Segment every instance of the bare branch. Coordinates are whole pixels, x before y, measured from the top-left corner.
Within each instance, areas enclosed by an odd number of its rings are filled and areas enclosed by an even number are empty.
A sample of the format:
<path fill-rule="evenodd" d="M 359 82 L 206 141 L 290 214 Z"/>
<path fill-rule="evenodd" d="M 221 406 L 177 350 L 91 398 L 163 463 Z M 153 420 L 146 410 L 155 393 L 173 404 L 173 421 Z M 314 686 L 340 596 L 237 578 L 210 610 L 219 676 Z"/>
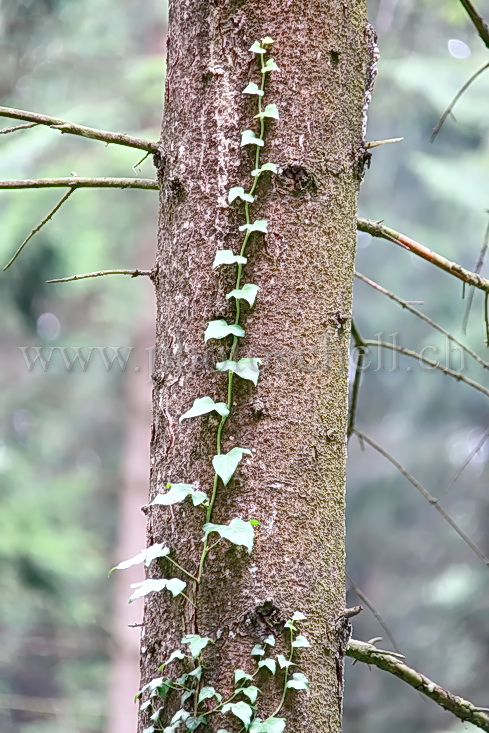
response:
<path fill-rule="evenodd" d="M 353 382 L 351 399 L 350 401 L 348 421 L 347 436 L 349 438 L 354 430 L 356 413 L 358 401 L 361 380 L 361 376 L 363 369 L 363 363 L 368 350 L 355 324 L 352 319 L 351 330 L 352 335 L 357 351 L 357 355 L 355 367 L 355 374 Z"/>
<path fill-rule="evenodd" d="M 485 731 L 489 731 L 489 716 L 470 702 L 449 692 L 432 681 L 422 674 L 409 667 L 405 663 L 388 652 L 381 650 L 370 644 L 352 639 L 348 643 L 346 651 L 348 656 L 358 661 L 375 666 L 397 677 L 438 704 L 443 708 L 450 712 L 463 721 L 469 722 Z"/>
<path fill-rule="evenodd" d="M 23 249 L 30 240 L 53 216 L 56 213 L 75 190 L 75 188 L 71 188 L 60 200 L 48 214 L 30 233 L 22 243 L 10 260 L 3 268 L 4 271 L 10 267 L 17 258 Z"/>
<path fill-rule="evenodd" d="M 489 560 L 477 546 L 465 533 L 455 521 L 441 505 L 438 500 L 429 493 L 420 482 L 411 475 L 404 466 L 397 461 L 391 454 L 371 438 L 355 428 L 354 432 L 362 442 L 366 443 L 386 459 L 398 470 L 400 474 L 410 482 L 422 495 L 441 515 L 445 520 L 455 531 L 485 565 L 489 565 Z"/>
<path fill-rule="evenodd" d="M 14 132 L 21 130 L 32 128 L 37 126 L 37 123 L 27 123 L 29 124 L 24 124 L 0 129 L 0 135 L 8 134 Z"/>
<path fill-rule="evenodd" d="M 153 278 L 153 270 L 144 270 L 134 269 L 130 270 L 120 269 L 116 270 L 109 270 L 99 271 L 72 276 L 64 278 L 54 279 L 46 281 L 48 284 L 57 283 L 70 282 L 84 279 L 101 277 L 109 275 L 127 275 L 133 278 L 143 276 Z"/>
<path fill-rule="evenodd" d="M 402 299 L 394 293 L 390 291 L 358 272 L 355 272 L 355 277 L 379 292 L 385 295 L 405 309 L 424 321 L 434 329 L 443 334 L 449 340 L 457 345 L 470 356 L 485 368 L 489 370 L 489 363 L 485 361 L 474 351 L 460 341 L 449 332 L 427 316 L 422 312 L 415 308 L 408 302 Z M 470 294 L 474 294 L 473 289 Z"/>
<path fill-rule="evenodd" d="M 399 245 L 466 283 L 484 291 L 489 294 L 489 281 L 477 274 L 465 269 L 460 265 L 438 254 L 421 244 L 401 233 L 384 225 L 380 222 L 377 222 L 361 218 L 357 218 L 357 229 L 370 234 L 375 237 L 382 238 L 395 243 Z"/>
<path fill-rule="evenodd" d="M 158 185 L 157 181 L 153 179 L 123 178 L 85 178 L 73 176 L 73 177 L 46 179 L 30 179 L 6 181 L 0 181 L 0 190 L 14 190 L 30 188 L 50 188 L 54 187 L 77 188 L 126 188 L 147 189 L 158 190 Z"/>
<path fill-rule="evenodd" d="M 373 340 L 365 340 L 364 345 L 369 346 L 373 346 L 394 351 L 415 359 L 431 368 L 431 369 L 440 371 L 446 375 L 450 376 L 459 381 L 461 381 L 489 397 L 489 389 L 474 380 L 465 376 L 460 372 L 452 369 L 425 357 L 419 353 L 393 343 Z"/>
<path fill-rule="evenodd" d="M 431 132 L 430 142 L 433 143 L 437 135 L 441 129 L 447 118 L 452 112 L 456 104 L 461 97 L 472 84 L 485 70 L 489 68 L 489 63 L 487 63 L 477 70 L 465 83 L 459 90 L 446 109 L 438 122 Z"/>
<path fill-rule="evenodd" d="M 489 244 L 489 223 L 487 224 L 482 246 L 474 270 L 478 275 L 482 269 Z M 466 310 L 463 321 L 462 328 L 464 335 L 466 332 L 471 309 L 473 302 L 475 291 L 471 290 L 468 297 L 468 301 Z"/>
<path fill-rule="evenodd" d="M 471 21 L 475 27 L 480 37 L 489 50 L 489 27 L 481 14 L 477 10 L 471 1 L 472 0 L 459 0 L 468 14 Z"/>
<path fill-rule="evenodd" d="M 449 491 L 459 478 L 465 469 L 470 463 L 474 457 L 484 445 L 486 441 L 489 437 L 489 429 L 487 429 L 473 450 L 470 451 L 470 452 L 460 467 L 455 473 L 452 479 L 447 485 L 444 490 Z"/>
<path fill-rule="evenodd" d="M 153 153 L 157 152 L 158 143 L 131 136 L 126 134 L 100 130 L 80 125 L 60 119 L 27 111 L 5 107 L 0 107 L 0 117 L 10 118 L 23 120 L 39 125 L 44 125 L 58 130 L 63 133 L 67 133 L 91 139 L 99 140 L 108 144 L 112 143 L 124 146 L 144 150 Z"/>
<path fill-rule="evenodd" d="M 365 148 L 370 149 L 386 144 L 390 144 L 397 143 L 405 140 L 402 136 L 398 138 L 394 138 L 381 140 L 370 141 L 365 143 Z"/>
<path fill-rule="evenodd" d="M 397 653 L 401 654 L 401 651 L 392 632 L 380 613 L 357 583 L 352 579 L 350 575 L 346 574 L 346 576 L 357 596 L 364 602 L 376 619 L 390 640 Z"/>

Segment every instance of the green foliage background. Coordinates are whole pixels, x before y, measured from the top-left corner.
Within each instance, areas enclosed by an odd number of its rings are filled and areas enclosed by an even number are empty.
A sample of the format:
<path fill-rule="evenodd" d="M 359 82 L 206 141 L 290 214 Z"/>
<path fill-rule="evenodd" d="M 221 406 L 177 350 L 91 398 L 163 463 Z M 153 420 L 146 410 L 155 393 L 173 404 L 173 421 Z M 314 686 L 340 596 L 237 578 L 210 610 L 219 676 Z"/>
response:
<path fill-rule="evenodd" d="M 155 237 L 157 194 L 137 191 L 77 191 L 2 279 L 0 306 L 2 310 L 0 473 L 2 588 L 0 596 L 0 729 L 6 733 L 103 732 L 111 627 L 107 568 L 111 568 L 127 413 L 123 401 L 123 374 L 116 366 L 108 373 L 100 364 L 68 373 L 60 361 L 47 372 L 27 370 L 18 346 L 132 345 L 141 315 L 145 282 L 118 278 L 46 287 L 45 279 L 111 267 L 151 267 L 146 243 Z M 376 149 L 361 194 L 361 215 L 388 223 L 469 268 L 474 266 L 487 224 L 489 143 L 489 74 L 481 77 L 460 103 L 433 145 L 428 142 L 433 125 L 458 88 L 488 56 L 457 2 L 438 6 L 426 0 L 372 0 L 369 14 L 380 35 L 381 62 L 369 123 L 369 140 L 403 136 L 405 142 Z M 459 694 L 487 707 L 489 608 L 486 569 L 437 514 L 386 461 L 351 438 L 348 485 L 348 571 L 382 613 L 411 664 Z M 0 92 L 4 105 L 32 109 L 89 125 L 157 139 L 163 97 L 165 3 L 128 0 L 3 0 L 0 4 Z M 489 424 L 483 396 L 437 373 L 424 372 L 417 364 L 383 354 L 381 364 L 365 373 L 358 414 L 358 426 L 384 445 L 441 500 L 472 538 L 489 555 L 486 447 L 482 448 L 450 491 L 444 488 Z M 0 137 L 0 177 L 5 178 L 93 175 L 131 176 L 138 153 L 37 128 Z M 456 731 L 462 725 L 395 679 L 358 665 L 348 669 L 345 730 L 361 733 Z M 459 335 L 465 306 L 458 282 L 393 245 L 360 235 L 357 269 L 407 299 L 423 301 L 422 310 Z M 359 282 L 356 288 L 355 319 L 363 335 L 399 333 L 398 342 L 414 348 L 445 345 L 443 338 Z M 61 191 L 0 192 L 1 256 L 5 262 L 30 230 L 60 197 Z M 482 298 L 476 294 L 467 341 L 485 356 Z M 19 699 L 40 698 L 59 701 L 55 716 L 15 709 Z M 365 639 L 384 634 L 366 609 L 355 624 L 355 636 Z M 457 60 L 446 50 L 449 38 L 464 40 L 472 54 Z M 467 364 L 466 373 L 487 385 L 485 374 Z M 153 176 L 151 160 L 145 161 L 139 175 Z"/>

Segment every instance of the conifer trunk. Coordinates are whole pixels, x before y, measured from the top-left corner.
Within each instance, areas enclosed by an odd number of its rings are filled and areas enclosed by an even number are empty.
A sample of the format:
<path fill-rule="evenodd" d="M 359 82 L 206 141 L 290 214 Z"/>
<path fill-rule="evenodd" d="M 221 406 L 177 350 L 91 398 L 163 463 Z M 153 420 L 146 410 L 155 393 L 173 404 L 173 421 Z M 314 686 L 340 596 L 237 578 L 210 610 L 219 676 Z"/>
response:
<path fill-rule="evenodd" d="M 155 592 L 146 598 L 142 646 L 142 683 L 158 675 L 157 668 L 179 644 L 184 633 L 198 633 L 216 640 L 205 652 L 204 684 L 214 685 L 224 696 L 231 690 L 234 669 L 254 670 L 249 650 L 272 632 L 278 637 L 274 653 L 287 651 L 282 623 L 298 610 L 308 617 L 301 628 L 312 646 L 300 651 L 298 668 L 310 680 L 310 692 L 291 692 L 282 711 L 290 733 L 337 732 L 341 729 L 341 682 L 338 676 L 338 641 L 335 621 L 344 608 L 344 504 L 349 331 L 358 192 L 364 155 L 362 125 L 372 67 L 365 0 L 170 0 L 166 90 L 159 175 L 161 195 L 157 261 L 157 330 L 154 381 L 151 499 L 169 482 L 199 483 L 202 490 L 211 493 L 218 417 L 215 413 L 179 423 L 179 417 L 200 396 L 226 401 L 226 376 L 215 371 L 215 363 L 228 356 L 229 340 L 204 342 L 203 334 L 209 320 L 234 318 L 234 301 L 224 297 L 235 285 L 231 268 L 211 269 L 216 249 L 240 250 L 241 208 L 227 204 L 227 191 L 234 185 L 249 189 L 254 149 L 240 146 L 240 131 L 254 126 L 255 100 L 242 94 L 243 87 L 261 77 L 250 44 L 268 34 L 274 38 L 273 56 L 280 70 L 267 79 L 267 101 L 279 105 L 281 120 L 269 122 L 262 159 L 279 165 L 279 175 L 261 177 L 252 218 L 268 220 L 268 235 L 251 237 L 243 279 L 260 287 L 254 308 L 242 307 L 246 338 L 240 339 L 237 356 L 263 359 L 259 384 L 235 378 L 232 413 L 223 433 L 223 452 L 235 446 L 251 449 L 226 488 L 220 483 L 212 521 L 225 524 L 235 517 L 259 520 L 252 554 L 223 541 L 209 556 L 198 592 L 164 560 L 158 577 L 182 577 L 198 612 L 183 598 Z M 178 562 L 196 575 L 202 546 L 204 512 L 186 503 L 171 507 L 152 507 L 148 512 L 148 543 L 167 542 Z M 256 682 L 263 692 L 257 703 L 262 717 L 270 716 L 280 697 L 283 676 L 262 671 Z M 240 730 L 239 720 L 229 715 L 212 719 L 198 730 Z M 162 722 L 165 727 L 179 703 L 170 696 Z M 148 725 L 147 714 L 141 715 L 141 730 Z"/>

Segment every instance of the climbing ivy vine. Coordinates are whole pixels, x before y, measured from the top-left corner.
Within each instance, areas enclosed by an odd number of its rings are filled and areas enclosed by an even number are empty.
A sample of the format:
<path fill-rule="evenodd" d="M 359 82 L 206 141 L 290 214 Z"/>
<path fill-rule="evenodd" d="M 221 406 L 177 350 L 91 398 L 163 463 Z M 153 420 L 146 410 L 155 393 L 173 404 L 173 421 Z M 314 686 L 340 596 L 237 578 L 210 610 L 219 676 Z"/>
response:
<path fill-rule="evenodd" d="M 213 458 L 214 477 L 211 496 L 188 483 L 166 484 L 166 493 L 159 493 L 148 506 L 171 506 L 189 498 L 194 507 L 204 507 L 206 512 L 203 527 L 203 546 L 197 571 L 192 574 L 171 557 L 171 549 L 163 544 L 155 544 L 143 550 L 134 557 L 118 564 L 113 570 L 125 569 L 136 564 L 145 564 L 148 568 L 154 560 L 167 560 L 185 576 L 186 580 L 178 578 L 150 578 L 132 585 L 131 602 L 150 593 L 167 591 L 174 597 L 181 595 L 197 610 L 199 596 L 198 590 L 204 576 L 207 556 L 223 539 L 252 552 L 257 519 L 245 520 L 236 516 L 225 526 L 211 522 L 220 482 L 225 486 L 230 482 L 241 460 L 252 453 L 250 449 L 236 446 L 226 453 L 222 453 L 222 435 L 233 405 L 233 383 L 235 375 L 257 385 L 261 360 L 255 357 L 235 358 L 239 340 L 246 334 L 240 323 L 242 301 L 253 307 L 259 288 L 255 283 L 242 283 L 247 246 L 252 235 L 268 233 L 268 222 L 264 219 L 252 220 L 251 211 L 260 177 L 267 173 L 277 173 L 277 164 L 261 161 L 261 152 L 265 143 L 266 120 L 280 120 L 276 103 L 263 104 L 268 74 L 279 70 L 273 58 L 267 54 L 274 40 L 268 36 L 254 43 L 249 50 L 259 60 L 261 83 L 250 82 L 243 91 L 243 95 L 253 95 L 257 101 L 257 130 L 247 129 L 241 132 L 241 147 L 254 146 L 255 150 L 252 184 L 248 192 L 241 186 L 233 186 L 228 193 L 228 204 L 243 203 L 244 222 L 238 229 L 243 233 L 239 255 L 229 249 L 216 250 L 212 268 L 236 266 L 235 286 L 225 297 L 235 301 L 235 317 L 232 323 L 219 319 L 208 322 L 203 341 L 232 338 L 227 360 L 216 363 L 216 371 L 227 374 L 227 401 L 216 402 L 209 396 L 197 397 L 190 408 L 180 417 L 180 421 L 195 418 L 214 411 L 220 416 L 216 437 L 216 453 Z M 298 649 L 309 647 L 308 639 L 299 632 L 298 624 L 307 618 L 297 611 L 285 624 L 284 632 L 289 635 L 289 655 L 273 654 L 276 638 L 271 634 L 249 652 L 255 671 L 235 670 L 231 694 L 226 698 L 213 687 L 205 683 L 204 651 L 214 640 L 195 633 L 184 635 L 180 645 L 158 669 L 161 675 L 149 681 L 135 696 L 141 700 L 140 711 L 149 711 L 151 724 L 143 733 L 173 733 L 183 728 L 192 731 L 206 725 L 212 715 L 231 715 L 240 722 L 240 730 L 252 733 L 282 733 L 286 728 L 286 719 L 280 716 L 289 689 L 308 690 L 309 684 L 304 674 L 290 669 L 297 666 L 295 656 Z M 260 690 L 255 683 L 262 669 L 281 680 L 281 696 L 277 708 L 264 719 L 257 715 Z M 166 698 L 172 690 L 180 695 L 180 707 L 167 724 L 162 722 Z M 178 675 L 168 673 L 179 664 L 190 670 Z M 267 709 L 266 701 L 259 699 L 259 710 Z M 191 594 L 184 593 L 191 583 Z M 229 733 L 222 727 L 217 733 Z"/>

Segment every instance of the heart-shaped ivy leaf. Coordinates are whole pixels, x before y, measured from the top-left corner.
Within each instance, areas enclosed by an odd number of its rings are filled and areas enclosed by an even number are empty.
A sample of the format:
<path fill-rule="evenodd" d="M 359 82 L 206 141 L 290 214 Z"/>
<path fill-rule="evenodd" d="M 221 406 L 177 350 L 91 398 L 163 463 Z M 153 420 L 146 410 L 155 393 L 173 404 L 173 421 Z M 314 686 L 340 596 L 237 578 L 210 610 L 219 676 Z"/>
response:
<path fill-rule="evenodd" d="M 213 643 L 209 637 L 202 637 L 197 634 L 188 634 L 183 637 L 181 641 L 182 644 L 188 644 L 191 655 L 195 659 L 200 656 L 200 655 L 203 650 L 209 643 Z"/>
<path fill-rule="evenodd" d="M 231 360 L 227 360 L 223 362 L 217 362 L 216 367 L 217 371 L 223 372 L 228 370 L 234 372 L 243 379 L 251 381 L 256 386 L 259 376 L 259 366 L 262 362 L 262 359 L 251 357 L 253 358 L 243 358 L 236 362 Z"/>
<path fill-rule="evenodd" d="M 305 675 L 301 673 L 293 673 L 292 677 L 287 683 L 287 688 L 291 688 L 299 690 L 309 690 L 309 682 Z"/>
<path fill-rule="evenodd" d="M 249 49 L 249 51 L 253 53 L 262 54 L 266 53 L 266 49 L 262 47 L 258 41 L 255 41 Z"/>
<path fill-rule="evenodd" d="M 253 195 L 245 192 L 243 187 L 237 186 L 238 187 L 233 187 L 229 190 L 228 195 L 228 202 L 231 203 L 238 198 L 249 203 L 253 203 L 254 199 Z"/>
<path fill-rule="evenodd" d="M 265 667 L 273 674 L 271 675 L 275 675 L 276 669 L 276 663 L 274 659 L 268 658 L 262 660 L 258 662 L 258 667 L 260 668 Z"/>
<path fill-rule="evenodd" d="M 220 416 L 227 417 L 229 414 L 229 410 L 227 406 L 224 402 L 220 402 L 216 403 L 212 398 L 207 396 L 205 397 L 195 399 L 192 407 L 179 418 L 180 422 L 185 419 L 199 416 L 206 414 L 215 410 Z"/>
<path fill-rule="evenodd" d="M 276 174 L 278 172 L 278 168 L 276 164 L 269 162 L 263 164 L 261 164 L 263 165 L 259 168 L 252 170 L 251 175 L 254 177 L 264 172 L 268 171 L 272 172 Z"/>
<path fill-rule="evenodd" d="M 242 338 L 245 334 L 244 330 L 241 326 L 234 324 L 228 324 L 223 318 L 209 322 L 204 335 L 205 342 L 211 339 L 222 339 L 230 335 L 234 335 Z"/>
<path fill-rule="evenodd" d="M 311 646 L 309 642 L 306 637 L 302 635 L 298 635 L 293 641 L 291 646 L 294 648 L 307 648 Z"/>
<path fill-rule="evenodd" d="M 283 733 L 285 729 L 286 719 L 280 718 L 271 717 L 263 721 L 257 721 L 257 726 L 253 723 L 250 729 L 249 733 Z"/>
<path fill-rule="evenodd" d="M 239 518 L 235 518 L 227 525 L 221 525 L 210 523 L 205 524 L 203 528 L 205 534 L 204 539 L 212 532 L 216 532 L 224 539 L 226 539 L 233 544 L 246 547 L 249 553 L 252 551 L 254 538 L 254 530 L 250 522 L 245 522 Z"/>
<path fill-rule="evenodd" d="M 258 231 L 264 233 L 268 233 L 268 224 L 267 220 L 255 220 L 254 222 L 249 224 L 245 224 L 239 227 L 239 231 L 247 231 L 251 232 Z"/>
<path fill-rule="evenodd" d="M 243 455 L 251 455 L 251 450 L 235 447 L 226 454 L 221 454 L 214 456 L 212 463 L 215 471 L 223 481 L 224 485 L 227 485 L 231 479 L 239 463 L 242 459 Z"/>
<path fill-rule="evenodd" d="M 164 494 L 158 494 L 148 506 L 157 506 L 155 505 L 168 506 L 182 502 L 188 496 L 190 496 L 193 504 L 195 506 L 208 503 L 208 496 L 204 492 L 197 490 L 190 484 L 181 484 L 167 484 L 167 486 L 170 490 Z"/>
<path fill-rule="evenodd" d="M 279 114 L 278 109 L 276 104 L 267 104 L 264 110 L 256 115 L 255 114 L 255 118 L 270 118 L 274 119 L 279 120 Z"/>
<path fill-rule="evenodd" d="M 253 685 L 249 685 L 248 687 L 243 687 L 236 689 L 236 694 L 240 692 L 247 696 L 251 703 L 253 704 L 256 702 L 257 696 L 260 691 L 257 687 Z"/>
<path fill-rule="evenodd" d="M 253 307 L 259 287 L 256 284 L 248 283 L 243 285 L 241 289 L 234 289 L 226 295 L 226 299 L 233 297 L 236 299 L 243 299 L 247 301 L 251 307 L 252 305 Z"/>
<path fill-rule="evenodd" d="M 264 146 L 264 140 L 256 136 L 254 130 L 247 129 L 241 133 L 241 146 L 252 145 L 256 145 L 260 147 Z"/>
<path fill-rule="evenodd" d="M 135 565 L 143 563 L 143 561 L 148 568 L 153 559 L 166 556 L 170 553 L 170 549 L 163 544 L 154 544 L 142 550 L 138 554 L 127 560 L 120 563 L 109 571 L 109 575 L 116 570 L 126 569 Z"/>
<path fill-rule="evenodd" d="M 272 57 L 268 58 L 265 64 L 261 69 L 262 74 L 263 73 L 267 73 L 273 71 L 279 71 L 279 68 L 274 61 Z"/>
<path fill-rule="evenodd" d="M 186 583 L 176 578 L 170 579 L 147 579 L 142 582 L 131 584 L 130 588 L 135 589 L 129 600 L 130 603 L 139 598 L 147 595 L 153 592 L 160 592 L 165 589 L 168 589 L 174 597 L 182 593 L 186 586 Z"/>
<path fill-rule="evenodd" d="M 222 708 L 222 713 L 230 712 L 241 720 L 245 727 L 248 728 L 250 724 L 253 712 L 253 708 L 246 703 L 241 701 L 237 703 L 226 703 Z"/>
<path fill-rule="evenodd" d="M 215 256 L 212 268 L 214 269 L 222 265 L 240 264 L 244 264 L 247 262 L 247 258 L 243 256 L 234 254 L 232 250 L 226 249 L 221 250 L 217 250 Z"/>
<path fill-rule="evenodd" d="M 255 95 L 262 96 L 264 95 L 264 91 L 260 89 L 258 85 L 254 82 L 250 82 L 245 88 L 242 93 L 245 94 Z"/>

